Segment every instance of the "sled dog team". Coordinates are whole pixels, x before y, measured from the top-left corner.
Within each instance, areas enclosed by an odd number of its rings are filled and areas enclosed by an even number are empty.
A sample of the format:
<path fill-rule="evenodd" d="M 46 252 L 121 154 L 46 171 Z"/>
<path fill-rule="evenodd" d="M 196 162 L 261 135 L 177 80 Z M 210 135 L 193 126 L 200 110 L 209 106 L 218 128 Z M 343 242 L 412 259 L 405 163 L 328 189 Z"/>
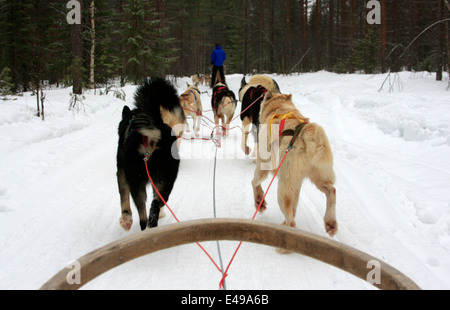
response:
<path fill-rule="evenodd" d="M 278 85 L 273 79 L 263 75 L 255 75 L 247 82 L 243 77 L 238 95 L 243 107 L 240 116 L 243 128 L 242 141 L 242 149 L 248 156 L 252 150 L 246 143 L 252 127 L 255 137 L 256 165 L 252 182 L 255 207 L 261 206 L 259 212 L 264 212 L 268 204 L 263 200 L 264 192 L 260 184 L 279 167 L 278 175 L 278 204 L 285 218 L 284 225 L 296 228 L 295 216 L 303 179 L 308 178 L 326 197 L 326 211 L 324 217 L 324 225 L 327 233 L 333 237 L 337 232 L 335 175 L 333 169 L 333 156 L 328 139 L 322 127 L 312 122 L 301 114 L 292 101 L 292 95 L 282 94 Z M 121 203 L 120 226 L 129 232 L 133 222 L 130 204 L 130 194 L 138 211 L 141 230 L 157 226 L 164 204 L 159 195 L 167 202 L 177 177 L 180 162 L 177 147 L 173 147 L 184 131 L 190 132 L 185 117 L 192 117 L 194 121 L 193 131 L 198 135 L 203 110 L 200 91 L 197 86 L 188 84 L 187 90 L 179 96 L 173 85 L 167 80 L 160 78 L 153 78 L 147 80 L 137 88 L 134 98 L 136 108 L 132 110 L 127 106 L 123 108 L 121 121 L 119 125 L 119 136 L 117 158 L 117 178 Z M 237 102 L 234 94 L 225 83 L 218 82 L 214 87 L 211 102 L 216 127 L 223 129 L 223 135 L 228 134 L 230 121 L 234 117 Z M 159 194 L 153 189 L 153 199 L 148 215 L 146 208 L 147 193 L 146 188 L 150 180 L 150 176 Z M 276 165 L 285 157 L 281 166 Z"/>

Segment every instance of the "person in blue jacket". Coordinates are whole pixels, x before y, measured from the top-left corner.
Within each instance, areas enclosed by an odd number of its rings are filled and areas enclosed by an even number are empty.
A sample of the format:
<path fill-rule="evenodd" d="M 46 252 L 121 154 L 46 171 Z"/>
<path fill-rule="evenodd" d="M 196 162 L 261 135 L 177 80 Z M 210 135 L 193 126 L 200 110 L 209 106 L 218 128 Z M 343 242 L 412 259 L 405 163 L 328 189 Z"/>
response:
<path fill-rule="evenodd" d="M 221 80 L 221 82 L 225 83 L 224 68 L 224 63 L 226 59 L 226 54 L 224 50 L 222 48 L 220 44 L 216 44 L 216 49 L 212 52 L 211 57 L 211 64 L 213 67 L 212 72 L 211 85 L 212 89 L 216 83 L 216 80 L 217 72 L 219 72 Z"/>

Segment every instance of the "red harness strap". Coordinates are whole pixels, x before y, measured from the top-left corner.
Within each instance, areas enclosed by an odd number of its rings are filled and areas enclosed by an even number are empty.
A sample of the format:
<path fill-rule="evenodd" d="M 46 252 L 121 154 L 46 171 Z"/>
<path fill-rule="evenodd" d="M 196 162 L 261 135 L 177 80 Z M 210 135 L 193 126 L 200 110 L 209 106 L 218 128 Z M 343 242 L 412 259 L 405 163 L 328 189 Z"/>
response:
<path fill-rule="evenodd" d="M 261 90 L 262 94 L 262 95 L 259 96 L 256 100 L 257 100 L 261 97 L 265 96 L 265 94 L 266 94 L 268 90 L 264 87 L 260 85 L 256 87 L 252 87 L 251 91 L 250 92 L 250 101 L 253 101 L 255 99 L 253 95 L 253 92 L 256 90 Z"/>
<path fill-rule="evenodd" d="M 214 108 L 217 109 L 217 95 L 223 91 L 227 91 L 228 90 L 227 87 L 221 86 L 223 87 L 220 87 L 215 91 L 213 97 L 214 95 Z"/>
<path fill-rule="evenodd" d="M 146 162 L 150 159 L 151 155 L 148 150 L 148 143 L 149 145 L 148 137 L 143 135 L 143 144 L 145 149 L 144 160 Z"/>
<path fill-rule="evenodd" d="M 279 136 L 281 137 L 282 134 L 285 126 L 285 123 L 286 119 L 282 119 L 279 126 L 280 126 L 279 129 Z"/>
<path fill-rule="evenodd" d="M 171 213 L 175 220 L 179 223 L 180 221 L 176 216 L 172 209 L 171 209 L 167 203 L 167 202 L 162 196 L 152 179 L 150 173 L 148 166 L 148 162 L 151 155 L 147 152 L 144 159 L 146 172 L 150 182 L 151 182 L 153 188 L 158 195 L 161 200 Z M 196 243 L 208 257 L 221 274 L 222 273 L 221 269 L 211 256 L 200 243 Z M 148 137 L 144 136 L 143 137 L 143 143 L 146 149 L 147 149 L 148 145 Z"/>

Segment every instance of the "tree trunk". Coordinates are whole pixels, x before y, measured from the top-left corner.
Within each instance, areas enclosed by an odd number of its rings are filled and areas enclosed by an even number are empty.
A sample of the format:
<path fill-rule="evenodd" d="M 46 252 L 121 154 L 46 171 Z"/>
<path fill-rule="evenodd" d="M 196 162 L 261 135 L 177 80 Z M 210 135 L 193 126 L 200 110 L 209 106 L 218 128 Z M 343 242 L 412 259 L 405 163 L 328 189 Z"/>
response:
<path fill-rule="evenodd" d="M 184 6 L 181 10 L 180 19 L 180 23 L 179 42 L 179 46 L 180 50 L 179 55 L 179 61 L 180 65 L 177 69 L 180 75 L 181 76 L 186 73 L 183 71 L 184 65 L 184 19 Z"/>
<path fill-rule="evenodd" d="M 328 47 L 329 55 L 328 64 L 329 70 L 332 70 L 333 64 L 333 52 L 334 54 L 333 38 L 334 32 L 333 34 L 334 22 L 334 0 L 329 0 L 329 28 Z"/>
<path fill-rule="evenodd" d="M 275 29 L 274 31 L 275 23 L 275 6 L 274 1 L 270 1 L 271 4 L 269 17 L 270 33 L 270 64 L 269 69 L 270 67 L 270 72 L 272 73 L 276 71 L 275 62 L 275 50 L 274 41 Z"/>
<path fill-rule="evenodd" d="M 450 48 L 449 29 L 449 23 L 448 20 L 445 24 L 445 31 L 447 50 L 446 56 L 447 64 L 447 68 L 449 76 L 449 88 L 450 86 Z M 445 14 L 445 17 L 448 18 L 450 10 L 450 6 L 448 1 L 446 0 L 446 4 L 448 9 Z"/>
<path fill-rule="evenodd" d="M 308 5 L 309 1 L 307 0 L 305 0 L 304 3 L 304 51 L 303 55 L 305 55 L 307 52 L 309 48 L 309 43 L 308 24 Z"/>
<path fill-rule="evenodd" d="M 386 15 L 386 0 L 382 0 L 382 16 L 381 25 L 382 23 L 381 30 L 381 42 L 382 40 L 381 49 L 381 61 L 382 73 L 386 73 L 387 70 L 386 65 L 386 22 L 387 24 Z"/>
<path fill-rule="evenodd" d="M 263 59 L 264 53 L 264 44 L 263 46 L 264 38 L 264 0 L 259 0 L 260 15 L 259 24 L 260 29 L 259 34 L 259 67 L 258 71 L 261 72 L 264 70 L 264 63 Z"/>
<path fill-rule="evenodd" d="M 319 45 L 320 43 L 321 14 L 321 2 L 320 0 L 316 0 L 316 10 L 315 31 L 315 45 L 315 53 L 316 59 L 315 64 L 316 70 L 320 70 L 320 54 L 321 56 L 320 49 Z"/>
<path fill-rule="evenodd" d="M 245 76 L 248 72 L 248 0 L 244 0 L 244 59 L 243 70 L 243 72 Z"/>
<path fill-rule="evenodd" d="M 200 0 L 198 0 L 197 3 L 197 12 L 196 33 L 196 53 L 195 57 L 196 63 L 196 72 L 201 72 L 200 57 Z"/>
<path fill-rule="evenodd" d="M 340 12 L 339 16 L 340 20 L 339 35 L 339 46 L 340 44 L 339 54 L 340 62 L 344 62 L 347 57 L 346 52 L 347 47 L 346 46 L 344 42 L 345 42 L 345 38 L 347 37 L 347 10 L 346 1 L 339 1 L 339 6 Z"/>
<path fill-rule="evenodd" d="M 409 6 L 409 37 L 409 42 L 413 41 L 416 35 L 417 31 L 417 20 L 416 5 L 415 1 L 410 1 Z M 411 45 L 411 50 L 409 51 L 408 68 L 410 71 L 414 70 L 415 66 L 415 59 L 414 55 L 415 55 L 414 51 L 415 47 Z"/>
<path fill-rule="evenodd" d="M 290 73 L 291 63 L 291 52 L 292 48 L 291 43 L 291 22 L 290 18 L 291 14 L 291 5 L 290 0 L 286 0 L 286 39 L 285 60 L 285 70 L 284 68 L 285 73 Z"/>
<path fill-rule="evenodd" d="M 91 40 L 90 61 L 90 88 L 93 89 L 95 88 L 95 81 L 94 77 L 95 67 L 94 69 L 95 61 L 95 27 L 94 10 L 95 12 L 94 0 L 91 0 L 90 8 L 91 18 Z"/>
<path fill-rule="evenodd" d="M 81 24 L 76 24 L 76 23 L 72 25 L 73 29 L 72 42 L 73 60 L 72 65 L 73 89 L 73 95 L 82 95 L 82 33 Z M 82 0 L 80 3 L 80 11 L 82 11 Z"/>
<path fill-rule="evenodd" d="M 121 60 L 121 70 L 120 83 L 121 87 L 125 86 L 126 68 L 125 49 L 124 38 L 124 34 L 122 31 L 120 35 L 121 37 L 120 43 L 121 41 L 120 50 L 120 54 L 119 56 Z M 123 0 L 120 0 L 119 5 L 119 13 L 120 17 L 119 22 L 120 27 L 122 27 L 123 21 L 124 10 L 123 5 L 124 5 Z"/>
<path fill-rule="evenodd" d="M 304 14 L 304 0 L 300 0 L 299 3 L 299 12 L 300 18 L 299 23 L 299 27 L 300 35 L 299 33 L 300 47 L 300 55 L 304 55 L 304 53 L 307 49 L 307 47 L 305 45 L 305 32 L 306 30 L 304 20 L 305 19 Z M 300 71 L 303 71 L 302 66 L 300 66 Z"/>
<path fill-rule="evenodd" d="M 45 119 L 44 107 L 45 95 L 42 88 L 41 89 L 41 95 L 40 99 L 41 103 L 41 118 L 43 122 Z"/>
<path fill-rule="evenodd" d="M 438 81 L 442 81 L 443 77 L 443 64 L 444 66 L 443 57 L 445 37 L 445 31 L 444 27 L 446 23 L 442 23 L 438 26 L 437 37 L 437 44 L 436 67 L 436 80 Z M 437 21 L 440 21 L 444 19 L 443 8 L 444 10 L 444 0 L 438 0 L 438 12 Z"/>
<path fill-rule="evenodd" d="M 36 115 L 37 117 L 41 117 L 40 105 L 39 96 L 40 85 L 39 84 L 39 79 L 37 78 L 35 78 L 36 90 L 36 97 L 37 111 Z"/>
<path fill-rule="evenodd" d="M 353 48 L 355 33 L 355 21 L 356 15 L 355 17 L 356 11 L 356 0 L 351 0 L 350 3 L 350 26 L 349 41 L 350 39 L 349 46 L 349 65 L 348 70 L 349 72 L 353 72 Z"/>

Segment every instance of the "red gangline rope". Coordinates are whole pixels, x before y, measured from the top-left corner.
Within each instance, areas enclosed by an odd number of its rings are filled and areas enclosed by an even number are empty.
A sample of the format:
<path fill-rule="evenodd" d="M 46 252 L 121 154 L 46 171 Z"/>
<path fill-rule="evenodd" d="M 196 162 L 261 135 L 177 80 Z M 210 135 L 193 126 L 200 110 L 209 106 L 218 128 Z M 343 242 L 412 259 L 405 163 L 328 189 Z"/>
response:
<path fill-rule="evenodd" d="M 288 154 L 291 149 L 292 148 L 288 147 L 283 158 L 274 175 L 258 207 L 252 218 L 252 220 L 254 220 L 262 205 L 276 177 Z M 227 273 L 233 261 L 243 242 L 241 241 L 238 246 L 233 255 L 227 267 L 219 284 L 220 289 L 224 289 L 224 283 L 225 279 L 228 275 Z"/>
<path fill-rule="evenodd" d="M 147 155 L 144 159 L 147 175 L 155 191 L 158 195 L 161 200 L 165 205 L 171 213 L 177 222 L 180 223 L 180 221 L 176 216 L 165 200 L 160 193 L 153 181 L 150 175 L 148 167 L 148 159 Z M 197 244 L 203 251 L 213 263 L 220 273 L 222 273 L 222 271 L 220 268 L 211 256 L 204 248 L 201 244 L 197 242 Z M 145 141 L 145 136 L 144 139 L 144 145 L 146 144 Z"/>
<path fill-rule="evenodd" d="M 204 248 L 201 244 L 197 242 L 197 244 L 203 251 L 208 257 L 220 273 L 224 274 L 219 284 L 220 289 L 224 289 L 224 283 L 225 279 L 228 275 L 227 273 L 233 261 L 243 242 L 241 241 L 238 246 L 233 255 L 224 273 L 223 272 L 208 252 Z M 168 209 L 177 222 L 180 223 L 180 220 L 176 216 L 172 210 L 162 196 L 159 191 L 156 187 L 150 175 L 148 167 L 148 163 L 149 157 L 146 155 L 144 159 L 147 175 L 155 191 Z M 288 154 L 292 147 L 288 147 L 283 158 L 274 175 L 257 209 L 252 218 L 254 220 L 262 205 L 276 177 Z M 259 97 L 244 110 L 234 118 L 230 122 L 230 123 L 236 119 L 247 110 L 252 106 L 261 98 L 265 95 L 264 94 Z M 145 140 L 144 136 L 144 145 L 147 149 L 148 144 Z M 215 143 L 212 139 L 199 138 L 202 140 L 211 140 Z M 224 127 L 222 126 L 216 126 L 214 129 L 217 127 Z M 195 138 L 191 139 L 195 141 Z M 208 120 L 210 119 L 206 117 Z"/>

